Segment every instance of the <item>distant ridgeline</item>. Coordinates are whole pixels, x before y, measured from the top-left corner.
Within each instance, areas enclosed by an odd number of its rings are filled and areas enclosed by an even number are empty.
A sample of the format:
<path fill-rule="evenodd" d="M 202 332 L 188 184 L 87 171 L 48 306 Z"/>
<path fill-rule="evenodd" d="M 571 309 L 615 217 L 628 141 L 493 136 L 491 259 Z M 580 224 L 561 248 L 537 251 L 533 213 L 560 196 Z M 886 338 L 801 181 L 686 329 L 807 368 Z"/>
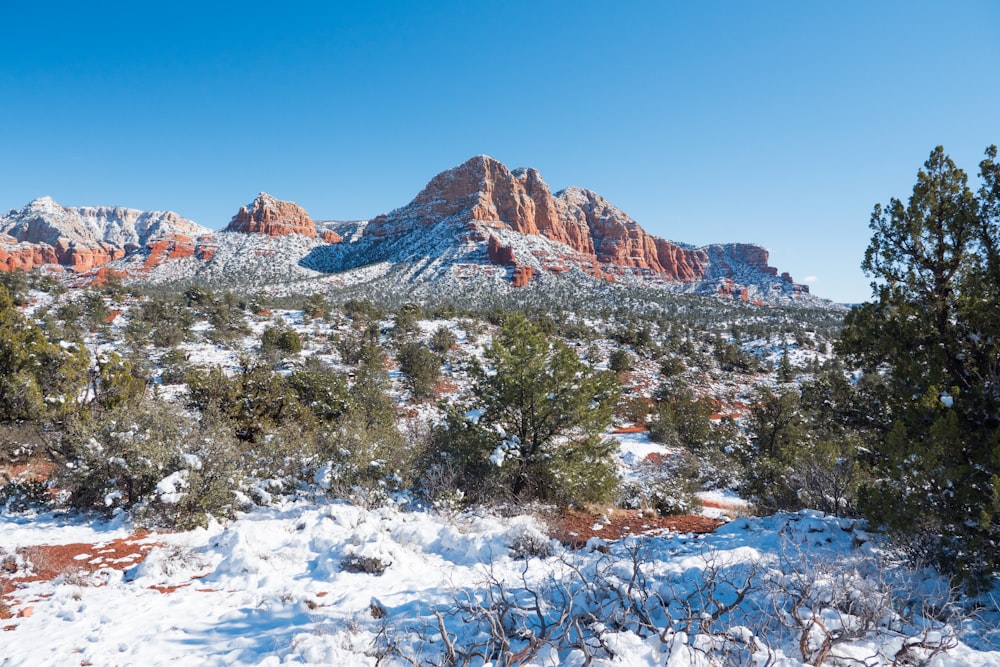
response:
<path fill-rule="evenodd" d="M 677 292 L 708 294 L 759 304 L 828 303 L 809 294 L 809 289 L 768 264 L 768 252 L 758 244 L 734 243 L 695 247 L 652 236 L 625 213 L 593 191 L 572 187 L 553 194 L 536 169 L 510 169 L 488 156 L 478 156 L 433 178 L 409 204 L 368 221 L 315 222 L 302 207 L 262 193 L 236 213 L 224 230 L 215 232 L 171 212 L 150 212 L 118 207 L 65 207 L 45 196 L 0 217 L 0 270 L 45 268 L 75 285 L 93 284 L 113 274 L 126 281 L 170 282 L 180 280 L 255 285 L 324 278 L 333 286 L 390 280 L 394 284 L 442 291 L 473 289 L 510 290 L 533 284 L 557 284 L 571 277 L 577 281 L 645 286 Z"/>

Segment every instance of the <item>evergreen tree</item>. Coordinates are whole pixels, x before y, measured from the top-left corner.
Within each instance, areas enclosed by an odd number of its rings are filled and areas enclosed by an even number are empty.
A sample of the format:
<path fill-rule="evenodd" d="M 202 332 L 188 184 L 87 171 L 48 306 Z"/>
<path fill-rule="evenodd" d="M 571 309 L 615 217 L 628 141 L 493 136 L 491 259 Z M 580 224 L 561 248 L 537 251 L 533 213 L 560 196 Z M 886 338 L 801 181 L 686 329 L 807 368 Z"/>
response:
<path fill-rule="evenodd" d="M 441 325 L 435 329 L 430 339 L 429 344 L 430 349 L 435 352 L 442 355 L 450 351 L 457 344 L 457 339 L 454 333 L 446 325 Z"/>
<path fill-rule="evenodd" d="M 441 359 L 426 346 L 414 341 L 401 344 L 397 356 L 401 371 L 405 377 L 407 385 L 416 399 L 426 399 L 434 396 L 435 387 L 440 376 Z"/>
<path fill-rule="evenodd" d="M 15 421 L 39 419 L 75 405 L 86 382 L 88 355 L 81 343 L 65 341 L 55 342 L 47 339 L 43 331 L 19 312 L 6 288 L 0 285 L 0 421 Z"/>
<path fill-rule="evenodd" d="M 674 446 L 682 446 L 694 451 L 699 450 L 712 439 L 711 417 L 714 412 L 714 405 L 710 399 L 697 397 L 683 382 L 675 381 L 666 383 L 661 390 L 657 406 L 658 419 L 650 425 L 650 436 L 654 441 Z"/>
<path fill-rule="evenodd" d="M 871 218 L 872 239 L 861 267 L 871 276 L 874 300 L 849 313 L 839 349 L 868 371 L 884 371 L 887 424 L 879 438 L 876 485 L 869 496 L 868 513 L 874 521 L 914 538 L 971 584 L 1000 566 L 1000 391 L 1000 257 L 997 252 L 1000 191 L 995 146 L 980 165 L 983 185 L 978 198 L 968 185 L 966 176 L 938 146 L 918 173 L 917 182 L 906 205 L 894 197 L 885 208 L 877 204 Z"/>
<path fill-rule="evenodd" d="M 792 382 L 795 378 L 795 372 L 791 364 L 789 356 L 789 351 L 787 341 L 783 341 L 782 349 L 782 353 L 779 364 L 778 373 L 778 380 L 783 383 Z"/>
<path fill-rule="evenodd" d="M 766 388 L 759 388 L 748 417 L 749 447 L 740 452 L 743 465 L 747 472 L 743 491 L 753 499 L 758 508 L 767 511 L 798 508 L 797 490 L 790 480 L 792 464 L 804 446 L 806 436 L 804 420 L 800 409 L 798 393 L 793 391 L 776 394 Z"/>
<path fill-rule="evenodd" d="M 615 445 L 599 436 L 610 423 L 612 411 L 619 395 L 617 380 L 612 373 L 595 371 L 578 357 L 575 351 L 557 340 L 550 340 L 539 327 L 519 314 L 507 317 L 485 355 L 496 372 L 480 374 L 475 387 L 481 413 L 476 423 L 450 424 L 448 434 L 453 435 L 460 463 L 469 471 L 499 475 L 500 483 L 513 497 L 523 500 L 535 498 L 565 503 L 606 500 L 614 494 L 617 481 L 612 456 Z"/>

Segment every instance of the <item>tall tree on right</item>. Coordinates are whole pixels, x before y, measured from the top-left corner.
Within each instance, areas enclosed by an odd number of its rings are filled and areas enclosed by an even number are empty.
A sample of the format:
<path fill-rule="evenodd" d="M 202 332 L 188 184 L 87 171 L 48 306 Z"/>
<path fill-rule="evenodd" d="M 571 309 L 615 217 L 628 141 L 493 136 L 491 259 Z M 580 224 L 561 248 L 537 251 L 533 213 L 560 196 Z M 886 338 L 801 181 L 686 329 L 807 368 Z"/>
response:
<path fill-rule="evenodd" d="M 868 372 L 881 373 L 885 379 L 879 406 L 888 417 L 873 449 L 876 480 L 867 499 L 867 513 L 873 522 L 900 534 L 970 585 L 981 583 L 1000 567 L 1000 264 L 998 228 L 1000 221 L 1000 170 L 996 162 L 997 149 L 991 145 L 979 167 L 982 186 L 977 194 L 969 187 L 967 177 L 938 146 L 931 153 L 906 204 L 894 197 L 885 208 L 876 204 L 870 223 L 873 235 L 861 267 L 872 278 L 873 300 L 849 313 L 838 349 Z"/>

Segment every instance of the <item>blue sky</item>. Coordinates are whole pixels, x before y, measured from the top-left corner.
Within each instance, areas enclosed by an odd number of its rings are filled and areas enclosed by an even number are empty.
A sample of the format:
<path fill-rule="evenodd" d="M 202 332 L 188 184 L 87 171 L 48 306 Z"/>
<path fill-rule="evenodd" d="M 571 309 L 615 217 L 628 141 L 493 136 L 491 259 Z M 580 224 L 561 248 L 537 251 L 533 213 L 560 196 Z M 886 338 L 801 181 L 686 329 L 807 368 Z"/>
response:
<path fill-rule="evenodd" d="M 573 185 L 595 189 L 656 235 L 693 244 L 752 240 L 770 249 L 772 263 L 830 299 L 860 302 L 871 293 L 859 267 L 869 237 L 868 220 L 874 203 L 910 194 L 917 170 L 937 143 L 974 177 L 985 146 L 1000 142 L 1000 3 L 986 0 L 847 2 L 470 2 L 318 2 L 0 3 L 0 142 L 0 209 L 17 208 L 46 193 L 66 205 L 105 204 L 173 211 L 216 229 L 261 190 L 301 204 L 317 219 L 364 219 L 406 204 L 435 174 L 484 152 L 512 167 L 535 166 L 554 190 Z"/>

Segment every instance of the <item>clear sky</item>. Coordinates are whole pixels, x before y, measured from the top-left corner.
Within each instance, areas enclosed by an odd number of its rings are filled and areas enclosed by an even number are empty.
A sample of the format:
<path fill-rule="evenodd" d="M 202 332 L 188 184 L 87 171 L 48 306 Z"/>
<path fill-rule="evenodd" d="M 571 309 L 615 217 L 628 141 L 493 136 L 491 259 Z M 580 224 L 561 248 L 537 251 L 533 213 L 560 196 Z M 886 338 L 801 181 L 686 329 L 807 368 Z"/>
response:
<path fill-rule="evenodd" d="M 768 247 L 773 265 L 812 285 L 813 293 L 840 301 L 864 301 L 871 292 L 859 267 L 869 236 L 868 221 L 873 204 L 910 194 L 917 170 L 938 143 L 973 177 L 986 145 L 1000 142 L 1000 1 L 715 1 L 353 2 L 0 2 L 0 209 L 18 208 L 44 194 L 66 205 L 114 205 L 173 211 L 211 228 L 220 228 L 260 190 L 299 203 L 318 219 L 365 219 L 406 204 L 435 174 L 483 152 L 509 165 L 537 167 L 554 191 L 574 184 L 599 192 L 656 235 L 692 244 L 748 240 Z"/>

